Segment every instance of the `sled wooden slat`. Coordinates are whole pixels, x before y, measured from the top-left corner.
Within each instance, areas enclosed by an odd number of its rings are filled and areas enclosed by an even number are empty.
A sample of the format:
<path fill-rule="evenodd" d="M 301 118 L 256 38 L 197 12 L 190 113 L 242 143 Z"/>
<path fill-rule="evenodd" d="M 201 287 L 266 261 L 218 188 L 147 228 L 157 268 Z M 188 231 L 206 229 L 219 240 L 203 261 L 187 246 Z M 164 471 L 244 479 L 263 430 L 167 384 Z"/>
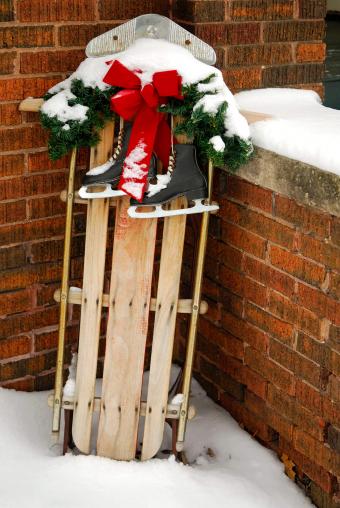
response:
<path fill-rule="evenodd" d="M 79 288 L 69 288 L 68 303 L 80 305 L 82 300 L 82 290 Z M 181 313 L 190 314 L 192 311 L 192 299 L 179 299 L 177 307 L 177 313 Z M 206 301 L 202 300 L 200 306 L 200 314 L 205 314 L 208 310 L 208 305 Z M 109 307 L 109 294 L 102 294 L 102 307 Z M 60 302 L 61 294 L 61 290 L 57 289 L 54 293 L 54 299 L 56 302 Z M 150 307 L 150 311 L 156 311 L 156 298 L 151 298 Z"/>
<path fill-rule="evenodd" d="M 164 224 L 159 277 L 156 304 L 156 309 L 149 380 L 147 396 L 147 404 L 142 451 L 142 460 L 147 460 L 156 455 L 162 443 L 168 398 L 173 349 L 178 300 L 186 221 L 186 215 L 164 218 Z M 175 209 L 188 206 L 185 198 L 178 198 L 172 201 L 170 208 Z"/>
<path fill-rule="evenodd" d="M 107 328 L 101 407 L 98 432 L 97 451 L 99 455 L 121 460 L 130 460 L 135 458 L 144 360 L 148 322 L 156 233 L 157 219 L 138 221 L 127 216 L 129 197 L 119 199 L 117 205 L 112 264 L 109 304 L 109 316 Z"/>
<path fill-rule="evenodd" d="M 78 354 L 75 395 L 74 412 L 72 431 L 73 440 L 80 451 L 87 454 L 90 452 L 90 444 L 97 364 L 102 304 L 107 233 L 108 222 L 109 202 L 106 198 L 89 201 L 87 211 L 86 240 L 85 246 L 84 267 Z M 97 146 L 91 150 L 90 167 L 105 163 L 111 153 L 113 140 L 114 124 L 109 122 L 102 133 L 101 140 Z"/>

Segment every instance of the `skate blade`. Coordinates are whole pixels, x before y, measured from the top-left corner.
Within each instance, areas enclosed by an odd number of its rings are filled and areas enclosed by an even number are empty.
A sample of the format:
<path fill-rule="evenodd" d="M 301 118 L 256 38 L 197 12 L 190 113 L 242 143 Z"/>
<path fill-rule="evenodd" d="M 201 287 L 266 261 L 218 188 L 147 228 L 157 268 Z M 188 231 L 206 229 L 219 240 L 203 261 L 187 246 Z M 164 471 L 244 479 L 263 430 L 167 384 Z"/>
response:
<path fill-rule="evenodd" d="M 112 189 L 110 184 L 106 184 L 104 190 L 100 191 L 94 189 L 97 189 L 104 186 L 99 184 L 92 186 L 93 190 L 90 190 L 91 186 L 83 186 L 79 189 L 78 194 L 80 198 L 85 199 L 96 199 L 100 198 L 102 199 L 116 197 L 124 196 L 126 195 L 124 191 Z"/>
<path fill-rule="evenodd" d="M 206 205 L 202 199 L 197 199 L 193 200 L 194 206 L 186 208 L 174 210 L 165 210 L 161 204 L 157 205 L 148 205 L 156 208 L 152 211 L 148 212 L 138 211 L 138 209 L 142 210 L 143 207 L 139 206 L 130 206 L 128 210 L 128 215 L 133 218 L 144 219 L 156 218 L 176 216 L 210 212 L 216 212 L 220 207 L 216 204 Z"/>

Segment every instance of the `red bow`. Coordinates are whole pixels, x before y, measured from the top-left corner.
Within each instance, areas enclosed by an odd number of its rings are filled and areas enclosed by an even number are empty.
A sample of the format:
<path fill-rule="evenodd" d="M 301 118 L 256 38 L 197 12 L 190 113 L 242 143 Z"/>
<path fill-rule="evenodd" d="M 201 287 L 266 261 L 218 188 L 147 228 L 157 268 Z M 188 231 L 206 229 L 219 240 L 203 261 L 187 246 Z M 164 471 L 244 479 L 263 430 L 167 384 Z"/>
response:
<path fill-rule="evenodd" d="M 175 70 L 154 73 L 152 83 L 143 85 L 140 78 L 117 60 L 115 59 L 103 80 L 108 85 L 124 88 L 111 98 L 111 109 L 126 120 L 134 120 L 126 157 L 118 188 L 139 201 L 142 201 L 147 183 L 147 178 L 152 152 L 155 151 L 165 167 L 167 167 L 170 152 L 171 140 L 171 132 L 166 120 L 165 114 L 157 111 L 159 106 L 166 103 L 169 97 L 174 97 L 182 99 L 181 92 L 182 78 Z"/>

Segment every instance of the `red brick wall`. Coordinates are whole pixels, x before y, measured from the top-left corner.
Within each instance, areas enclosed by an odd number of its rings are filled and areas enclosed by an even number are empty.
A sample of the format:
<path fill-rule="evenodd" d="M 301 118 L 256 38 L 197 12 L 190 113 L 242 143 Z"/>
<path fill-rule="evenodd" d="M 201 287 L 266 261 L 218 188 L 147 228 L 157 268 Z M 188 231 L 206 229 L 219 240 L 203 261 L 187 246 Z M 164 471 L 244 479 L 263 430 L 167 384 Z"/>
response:
<path fill-rule="evenodd" d="M 322 504 L 319 499 L 325 491 L 327 503 L 338 490 L 336 476 L 340 477 L 340 386 L 339 382 L 340 368 L 339 342 L 340 330 L 340 219 L 301 205 L 289 199 L 235 177 L 220 172 L 216 177 L 216 196 L 221 206 L 220 214 L 211 218 L 203 296 L 209 303 L 209 312 L 200 318 L 196 375 L 209 394 L 233 415 L 250 433 L 280 454 L 286 453 L 296 465 L 297 480 L 307 486 L 318 506 L 335 507 L 335 504 Z M 194 229 L 190 228 L 187 240 L 186 255 L 185 281 L 189 285 L 191 274 Z M 180 340 L 185 343 L 187 324 L 185 320 L 178 327 Z"/>
<path fill-rule="evenodd" d="M 314 89 L 322 94 L 323 90 L 321 83 L 323 79 L 325 52 L 325 46 L 322 41 L 324 36 L 324 18 L 326 14 L 326 0 L 226 0 L 173 0 L 174 19 L 216 48 L 218 59 L 218 66 L 222 69 L 226 82 L 233 92 L 244 89 L 279 86 L 290 86 Z"/>

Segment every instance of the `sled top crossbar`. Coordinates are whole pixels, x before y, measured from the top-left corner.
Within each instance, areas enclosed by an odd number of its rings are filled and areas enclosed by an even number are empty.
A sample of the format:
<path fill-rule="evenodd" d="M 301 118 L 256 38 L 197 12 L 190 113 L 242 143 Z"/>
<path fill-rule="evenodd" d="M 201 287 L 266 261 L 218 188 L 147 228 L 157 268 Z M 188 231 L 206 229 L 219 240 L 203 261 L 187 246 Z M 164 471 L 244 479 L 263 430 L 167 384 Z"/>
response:
<path fill-rule="evenodd" d="M 123 51 L 129 47 L 135 40 L 142 38 L 163 39 L 175 44 L 182 46 L 189 50 L 196 58 L 205 63 L 212 65 L 216 62 L 216 54 L 213 48 L 201 40 L 166 17 L 156 14 L 146 14 L 137 17 L 91 40 L 86 48 L 86 55 L 89 57 L 98 57 Z"/>

